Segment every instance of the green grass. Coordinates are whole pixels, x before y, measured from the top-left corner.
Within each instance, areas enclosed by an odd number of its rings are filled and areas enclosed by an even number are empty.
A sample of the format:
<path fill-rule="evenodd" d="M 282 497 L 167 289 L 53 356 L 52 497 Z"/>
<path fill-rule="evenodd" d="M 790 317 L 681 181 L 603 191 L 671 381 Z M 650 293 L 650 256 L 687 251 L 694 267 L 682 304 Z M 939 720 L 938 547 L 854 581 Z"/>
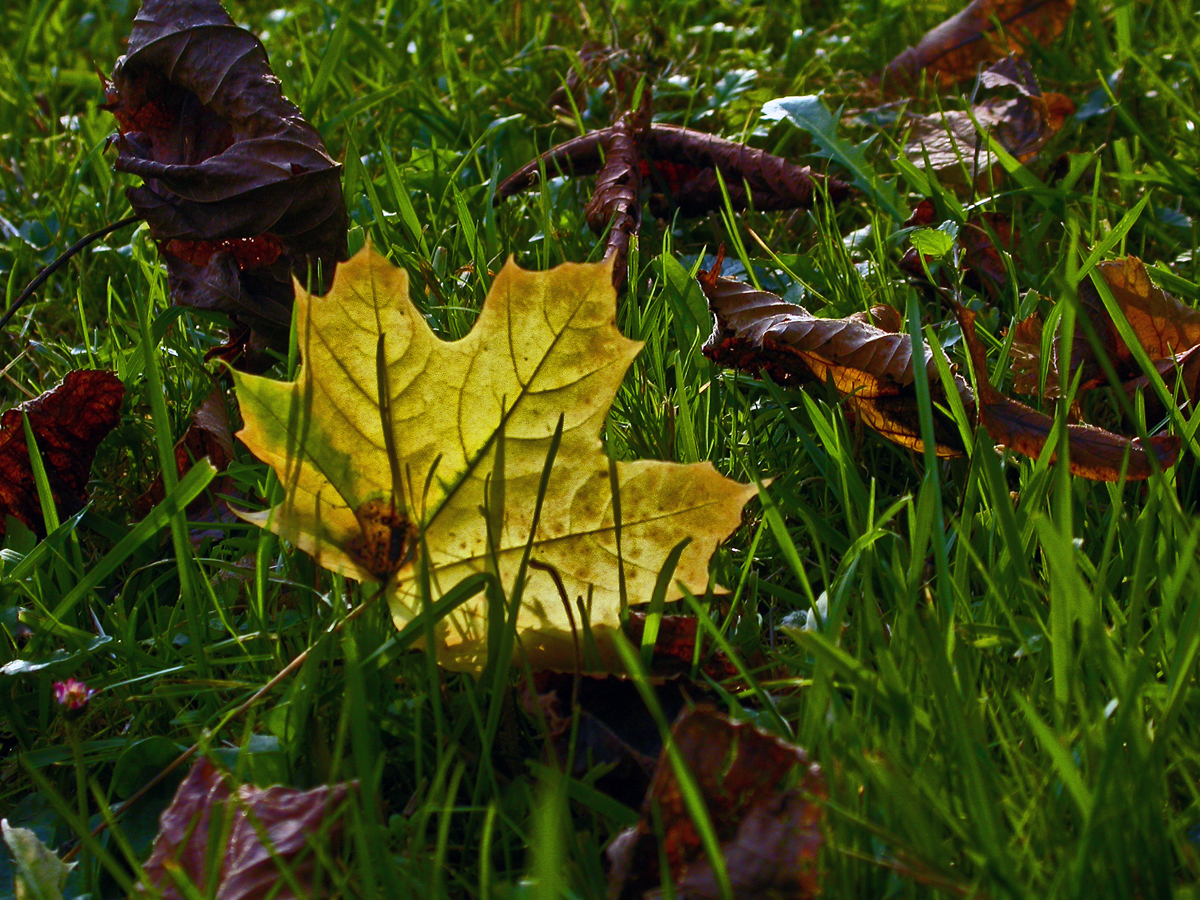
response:
<path fill-rule="evenodd" d="M 605 438 L 613 456 L 713 461 L 734 478 L 772 478 L 768 497 L 713 560 L 718 582 L 736 589 L 701 609 L 742 660 L 765 653 L 754 690 L 729 699 L 731 710 L 805 746 L 825 769 L 830 793 L 823 865 L 827 897 L 1196 897 L 1200 873 L 1200 699 L 1194 674 L 1200 643 L 1200 481 L 1191 408 L 1170 418 L 1187 441 L 1178 467 L 1141 485 L 1110 486 L 1075 479 L 1059 464 L 997 456 L 983 436 L 968 459 L 931 464 L 857 426 L 826 388 L 791 391 L 710 367 L 697 350 L 709 327 L 687 271 L 722 241 L 764 283 L 822 315 L 843 316 L 882 301 L 910 313 L 965 371 L 957 326 L 899 270 L 898 223 L 863 200 L 836 211 L 645 223 L 619 319 L 625 334 L 647 342 L 614 407 Z M 329 896 L 604 897 L 602 848 L 630 813 L 544 767 L 540 724 L 520 711 L 521 671 L 476 680 L 439 671 L 400 642 L 382 603 L 344 620 L 372 591 L 326 573 L 270 535 L 239 523 L 193 541 L 181 510 L 195 477 L 147 518 L 133 508 L 214 380 L 202 356 L 218 339 L 216 317 L 168 309 L 164 277 L 145 229 L 121 232 L 76 258 L 0 335 L 4 406 L 42 392 L 74 367 L 111 367 L 129 389 L 122 422 L 98 455 L 92 505 L 41 542 L 14 528 L 0 557 L 0 664 L 26 660 L 0 676 L 0 815 L 34 828 L 54 847 L 74 846 L 99 817 L 193 743 L 249 781 L 304 786 L 355 777 L 343 848 L 320 862 Z M 493 272 L 511 255 L 534 269 L 597 256 L 583 218 L 589 181 L 553 181 L 546 190 L 491 208 L 494 183 L 553 142 L 575 135 L 544 107 L 584 39 L 611 40 L 603 10 L 564 3 L 301 3 L 235 3 L 232 13 L 262 36 L 281 81 L 343 163 L 353 247 L 368 240 L 411 271 L 430 321 L 448 339 L 469 330 Z M 1032 61 L 1045 89 L 1066 92 L 1090 115 L 1070 121 L 1039 157 L 983 195 L 956 198 L 1012 219 L 1014 284 L 981 318 L 996 382 L 1005 386 L 1002 328 L 1027 312 L 1063 313 L 1096 248 L 1142 256 L 1177 297 L 1198 301 L 1197 5 L 1190 0 L 1080 1 L 1066 34 Z M 864 79 L 960 4 L 872 0 L 772 4 L 627 1 L 612 7 L 623 46 L 645 49 L 672 77 L 657 84 L 659 115 L 798 158 L 820 149 L 801 129 L 758 119 L 765 100 L 821 92 L 829 109 L 865 107 Z M 0 24 L 0 271 L 9 301 L 61 248 L 129 211 L 104 142 L 112 130 L 93 65 L 109 70 L 136 8 L 130 0 L 12 0 Z M 127 812 L 116 831 L 85 841 L 68 895 L 122 896 L 170 795 L 171 781 Z M 841 121 L 839 136 L 854 144 L 875 136 L 864 157 L 910 208 L 931 185 L 893 159 L 903 126 L 878 115 Z M 102 690 L 78 722 L 63 721 L 50 685 L 71 674 Z M 270 488 L 265 468 L 242 450 L 230 473 L 239 489 L 259 497 Z M 817 631 L 785 630 L 784 617 L 824 596 L 829 610 Z M 304 664 L 240 716 L 229 715 L 306 650 Z M 593 91 L 579 110 L 586 128 L 607 125 L 605 99 Z"/>

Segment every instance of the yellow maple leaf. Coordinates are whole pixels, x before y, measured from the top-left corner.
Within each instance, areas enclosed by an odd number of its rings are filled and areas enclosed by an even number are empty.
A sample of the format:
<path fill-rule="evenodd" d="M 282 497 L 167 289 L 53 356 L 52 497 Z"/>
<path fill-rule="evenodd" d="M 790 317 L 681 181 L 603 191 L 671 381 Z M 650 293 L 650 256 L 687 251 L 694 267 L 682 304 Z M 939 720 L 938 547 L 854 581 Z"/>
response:
<path fill-rule="evenodd" d="M 609 406 L 641 344 L 624 338 L 615 325 L 616 302 L 608 264 L 563 265 L 547 272 L 528 272 L 509 262 L 497 276 L 472 332 L 455 342 L 437 338 L 409 298 L 407 275 L 368 247 L 339 267 L 332 289 L 322 298 L 297 290 L 297 332 L 303 364 L 294 383 L 235 373 L 245 427 L 238 435 L 257 456 L 272 465 L 285 489 L 285 501 L 269 511 L 246 515 L 314 556 L 320 565 L 361 581 L 384 581 L 396 626 L 402 627 L 419 612 L 418 563 L 425 552 L 434 602 L 470 574 L 487 570 L 490 555 L 506 593 L 511 591 L 527 544 L 538 567 L 529 571 L 516 626 L 523 650 L 539 665 L 569 665 L 573 658 L 572 625 L 550 570 L 559 576 L 572 603 L 584 599 L 592 631 L 601 646 L 618 626 L 622 571 L 630 603 L 646 602 L 673 547 L 689 537 L 674 578 L 695 593 L 705 591 L 712 550 L 740 523 L 741 509 L 757 488 L 726 479 L 710 463 L 622 462 L 614 464 L 620 514 L 620 566 L 610 466 L 599 437 Z M 460 606 L 439 625 L 439 659 L 453 668 L 477 669 L 485 662 L 487 609 L 482 595 Z M 553 457 L 539 517 L 535 516 L 539 487 L 561 419 L 560 446 Z M 496 546 L 489 550 L 488 509 L 501 511 L 491 535 Z"/>

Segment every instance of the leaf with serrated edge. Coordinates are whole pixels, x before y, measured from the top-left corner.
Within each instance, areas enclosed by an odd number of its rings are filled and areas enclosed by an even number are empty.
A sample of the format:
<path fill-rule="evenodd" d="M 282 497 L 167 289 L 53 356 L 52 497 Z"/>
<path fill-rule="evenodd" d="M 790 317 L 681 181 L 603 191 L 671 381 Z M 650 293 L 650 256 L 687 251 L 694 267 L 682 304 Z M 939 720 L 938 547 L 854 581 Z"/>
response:
<path fill-rule="evenodd" d="M 612 400 L 641 345 L 622 336 L 615 324 L 616 302 L 608 264 L 566 264 L 546 272 L 528 272 L 509 262 L 497 276 L 473 331 L 454 343 L 438 340 L 409 298 L 407 275 L 368 248 L 340 267 L 330 293 L 319 299 L 298 291 L 298 343 L 305 364 L 289 384 L 235 372 L 245 427 L 238 437 L 274 469 L 287 490 L 283 503 L 269 511 L 245 516 L 310 552 L 322 566 L 362 581 L 385 581 L 394 621 L 402 628 L 418 610 L 418 553 L 426 552 L 435 600 L 487 564 L 486 494 L 495 464 L 497 437 L 503 433 L 503 520 L 497 535 L 496 565 L 506 591 L 511 591 L 533 524 L 538 487 L 560 416 L 564 425 L 532 545 L 532 558 L 560 575 L 571 602 L 583 597 L 599 644 L 618 627 L 621 568 L 631 603 L 646 601 L 669 552 L 690 536 L 674 578 L 695 593 L 706 590 L 710 553 L 739 525 L 742 507 L 757 489 L 723 477 L 708 463 L 689 465 L 651 461 L 615 463 L 621 514 L 619 567 L 609 467 L 599 436 Z M 536 665 L 573 666 L 572 624 L 550 572 L 531 569 L 518 619 L 518 637 Z M 450 667 L 474 671 L 484 664 L 486 651 L 486 602 L 481 598 L 460 607 L 439 626 L 439 659 Z M 390 463 L 377 386 L 386 379 L 396 466 Z M 382 333 L 384 378 L 378 375 L 377 351 Z"/>

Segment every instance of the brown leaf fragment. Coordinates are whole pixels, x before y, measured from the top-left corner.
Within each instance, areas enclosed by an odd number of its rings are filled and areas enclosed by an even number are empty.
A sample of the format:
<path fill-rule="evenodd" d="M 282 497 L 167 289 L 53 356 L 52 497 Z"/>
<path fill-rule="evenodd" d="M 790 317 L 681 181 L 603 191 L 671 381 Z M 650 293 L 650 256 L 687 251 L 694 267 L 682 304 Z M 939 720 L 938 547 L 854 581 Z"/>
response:
<path fill-rule="evenodd" d="M 1043 95 L 1027 61 L 1008 56 L 983 74 L 980 82 L 984 88 L 1016 88 L 1016 97 L 992 97 L 973 106 L 970 111 L 944 111 L 935 115 L 910 115 L 910 129 L 905 151 L 913 164 L 923 168 L 927 165 L 938 171 L 965 172 L 967 182 L 977 182 L 997 161 L 997 156 L 989 150 L 988 135 L 1019 161 L 1028 163 L 1075 110 L 1070 99 L 1058 94 Z"/>
<path fill-rule="evenodd" d="M 915 390 L 911 338 L 906 334 L 889 332 L 864 322 L 854 316 L 844 319 L 821 319 L 773 294 L 714 274 L 699 279 L 716 320 L 714 330 L 702 351 L 712 362 L 756 374 L 764 372 L 781 385 L 798 385 L 809 381 L 830 382 L 845 402 L 868 426 L 887 439 L 913 449 L 922 448 Z M 964 449 L 954 421 L 934 408 L 936 454 L 946 457 L 962 455 Z M 935 401 L 944 400 L 944 392 L 934 360 L 926 348 L 926 369 Z M 970 390 L 958 377 L 954 387 L 970 403 Z"/>
<path fill-rule="evenodd" d="M 603 165 L 602 146 L 610 139 L 614 128 L 610 127 L 590 132 L 556 145 L 510 175 L 497 187 L 496 202 L 512 197 L 537 185 L 540 179 L 542 169 L 552 178 L 558 173 L 582 176 L 595 174 Z"/>
<path fill-rule="evenodd" d="M 337 262 L 346 258 L 347 215 L 340 184 L 340 166 L 327 155 L 319 134 L 283 96 L 262 44 L 251 32 L 237 27 L 217 0 L 146 0 L 134 20 L 127 51 L 115 65 L 105 104 L 119 122 L 117 170 L 141 176 L 145 183 L 126 192 L 136 212 L 145 219 L 166 260 L 172 297 L 177 304 L 224 312 L 258 330 L 285 347 L 293 296 L 292 275 L 306 285 L 319 272 L 313 287 L 327 288 Z"/>
<path fill-rule="evenodd" d="M 809 166 L 800 166 L 767 152 L 713 135 L 673 125 L 657 123 L 651 126 L 645 153 L 652 162 L 667 162 L 694 167 L 698 174 L 669 193 L 668 205 L 677 207 L 684 216 L 698 216 L 725 206 L 715 172 L 719 170 L 725 182 L 731 204 L 736 211 L 752 207 L 760 211 L 811 208 L 818 190 L 822 186 L 835 204 L 849 197 L 851 187 L 844 182 L 813 172 Z"/>
<path fill-rule="evenodd" d="M 659 620 L 650 671 L 656 676 L 671 676 L 691 670 L 697 643 L 700 637 L 699 619 L 694 616 L 678 615 L 663 615 Z M 700 658 L 700 668 L 715 681 L 727 681 L 739 677 L 738 669 L 725 654 L 710 647 L 708 652 Z M 624 632 L 629 641 L 635 646 L 641 645 L 645 631 L 647 616 L 645 612 L 631 611 Z M 750 659 L 750 664 L 755 665 L 759 660 Z"/>
<path fill-rule="evenodd" d="M 575 111 L 585 107 L 584 90 L 588 87 L 599 82 L 601 74 L 608 70 L 612 73 L 618 95 L 623 95 L 625 88 L 624 81 L 624 67 L 614 64 L 628 55 L 628 51 L 603 45 L 594 41 L 585 41 L 578 52 L 579 68 L 574 67 L 568 72 L 564 83 L 552 93 L 548 101 L 550 108 L 560 115 L 574 117 Z"/>
<path fill-rule="evenodd" d="M 808 899 L 820 895 L 817 855 L 822 842 L 820 830 L 825 783 L 818 767 L 809 762 L 806 752 L 746 723 L 736 722 L 710 708 L 697 706 L 682 713 L 672 729 L 672 740 L 698 786 L 719 842 L 735 897 Z M 703 851 L 699 832 L 688 813 L 676 776 L 665 752 L 660 755 L 652 783 L 643 803 L 640 825 L 621 833 L 610 845 L 609 897 L 618 900 L 637 898 L 660 887 L 659 842 L 653 822 L 653 810 L 657 805 L 662 828 L 662 847 L 679 897 L 697 900 L 721 897 L 717 879 Z"/>
<path fill-rule="evenodd" d="M 1019 394 L 1030 396 L 1037 396 L 1040 376 L 1041 345 L 1043 326 L 1042 319 L 1036 312 L 1014 325 L 1010 349 L 1010 363 L 1013 373 L 1012 389 Z M 1045 397 L 1056 397 L 1058 393 L 1057 372 L 1047 372 Z"/>
<path fill-rule="evenodd" d="M 315 840 L 327 845 L 337 840 L 341 829 L 340 819 L 327 826 L 326 821 L 346 797 L 349 786 L 345 782 L 304 791 L 278 786 L 263 789 L 247 784 L 233 790 L 224 775 L 204 758 L 194 765 L 179 787 L 172 802 L 160 817 L 160 828 L 144 870 L 148 883 L 138 883 L 139 894 L 171 900 L 183 900 L 197 893 L 179 888 L 178 881 L 186 878 L 200 894 L 224 900 L 294 900 L 312 895 L 316 854 L 312 845 Z M 215 870 L 209 866 L 210 841 L 224 841 Z M 293 884 L 303 889 L 301 895 L 293 891 Z M 215 884 L 209 884 L 209 875 L 215 875 Z M 291 876 L 283 877 L 284 866 Z"/>
<path fill-rule="evenodd" d="M 922 71 L 940 88 L 975 77 L 981 66 L 1011 54 L 1021 54 L 1031 41 L 1043 45 L 1050 43 L 1062 33 L 1075 6 L 1075 0 L 974 0 L 968 6 L 927 33 L 916 46 L 908 47 L 890 62 L 882 74 L 885 84 L 894 89 L 909 90 L 918 82 Z"/>
<path fill-rule="evenodd" d="M 224 392 L 216 388 L 198 407 L 187 430 L 175 446 L 174 454 L 178 477 L 182 478 L 197 460 L 207 458 L 218 471 L 224 471 L 234 459 L 233 437 L 228 408 Z M 165 496 L 161 474 L 136 503 L 139 514 L 144 515 Z M 188 506 L 188 513 L 194 518 L 200 515 L 212 515 L 214 511 L 203 495 Z M 217 492 L 226 492 L 233 484 L 228 483 Z"/>
<path fill-rule="evenodd" d="M 35 399 L 9 409 L 0 416 L 0 538 L 5 534 L 4 517 L 11 515 L 40 536 L 45 536 L 45 526 L 32 471 L 22 416 L 26 416 L 33 431 L 60 517 L 73 514 L 83 506 L 87 499 L 86 488 L 97 446 L 118 423 L 125 389 L 121 381 L 111 372 L 99 370 L 78 370 L 67 374 L 60 384 Z"/>
<path fill-rule="evenodd" d="M 1167 468 L 1175 463 L 1182 442 L 1175 435 L 1160 435 L 1150 438 L 1150 450 L 1143 447 L 1140 439 L 1131 439 L 1091 425 L 1067 425 L 1070 456 L 1069 467 L 1072 473 L 1092 480 L 1113 482 L 1121 479 L 1123 470 L 1126 480 L 1145 480 L 1157 469 Z M 990 383 L 985 354 L 975 330 L 975 313 L 959 306 L 956 311 L 976 375 L 978 418 L 993 441 L 1035 459 L 1040 456 L 1054 424 L 1051 417 L 999 393 Z"/>

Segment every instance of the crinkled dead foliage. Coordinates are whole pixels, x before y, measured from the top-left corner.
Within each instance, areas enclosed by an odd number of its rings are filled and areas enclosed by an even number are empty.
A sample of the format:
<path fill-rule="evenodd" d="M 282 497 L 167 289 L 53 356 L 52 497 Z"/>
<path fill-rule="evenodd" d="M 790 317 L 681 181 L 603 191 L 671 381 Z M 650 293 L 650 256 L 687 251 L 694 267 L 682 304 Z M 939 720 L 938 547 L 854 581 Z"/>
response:
<path fill-rule="evenodd" d="M 517 624 L 521 647 L 539 666 L 574 665 L 572 623 L 553 575 L 559 576 L 570 604 L 582 599 L 600 647 L 617 628 L 622 575 L 630 603 L 649 601 L 658 574 L 675 545 L 689 538 L 674 577 L 691 591 L 705 591 L 711 552 L 740 522 L 741 508 L 757 489 L 724 478 L 708 463 L 689 465 L 650 461 L 609 463 L 599 438 L 610 404 L 641 345 L 622 336 L 615 324 L 616 302 L 608 264 L 564 265 L 547 272 L 525 272 L 510 261 L 497 276 L 473 331 L 455 343 L 437 338 L 409 298 L 407 275 L 368 248 L 339 268 L 331 293 L 320 299 L 299 292 L 297 330 L 303 364 L 294 383 L 236 374 L 245 427 L 239 435 L 255 454 L 272 465 L 287 491 L 284 501 L 272 510 L 248 516 L 313 555 L 322 566 L 356 579 L 385 583 L 396 626 L 405 626 L 420 609 L 419 575 L 427 563 L 433 601 L 493 560 L 507 595 L 512 591 L 527 545 L 537 566 L 529 571 Z M 485 662 L 487 609 L 482 594 L 458 608 L 439 625 L 439 658 L 450 667 L 475 670 Z M 540 486 L 561 419 L 561 436 L 537 514 Z M 615 521 L 612 483 L 618 486 L 620 529 Z"/>

